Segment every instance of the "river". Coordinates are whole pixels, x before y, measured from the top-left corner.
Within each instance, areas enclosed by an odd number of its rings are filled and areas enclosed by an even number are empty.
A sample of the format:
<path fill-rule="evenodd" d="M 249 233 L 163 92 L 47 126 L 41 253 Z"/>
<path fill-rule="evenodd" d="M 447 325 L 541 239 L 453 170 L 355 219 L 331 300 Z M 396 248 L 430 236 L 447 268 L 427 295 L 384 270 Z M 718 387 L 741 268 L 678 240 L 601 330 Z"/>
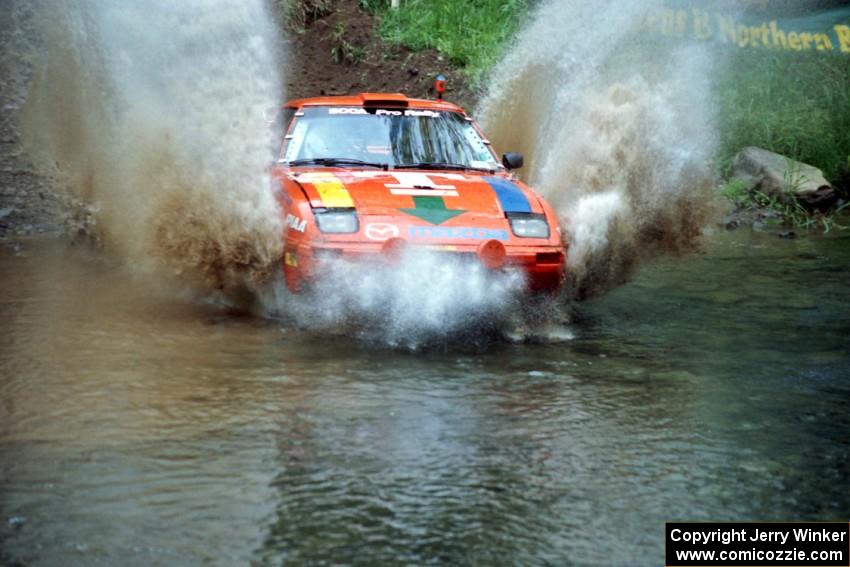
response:
<path fill-rule="evenodd" d="M 600 298 L 570 307 L 572 340 L 546 344 L 493 343 L 476 347 L 395 350 L 331 334 L 287 328 L 281 322 L 247 316 L 152 285 L 90 251 L 49 239 L 26 240 L 20 250 L 0 246 L 0 563 L 15 565 L 365 564 L 661 564 L 665 520 L 845 520 L 850 506 L 850 233 L 782 240 L 773 233 L 741 231 L 711 235 L 705 253 L 645 265 L 634 281 Z"/>

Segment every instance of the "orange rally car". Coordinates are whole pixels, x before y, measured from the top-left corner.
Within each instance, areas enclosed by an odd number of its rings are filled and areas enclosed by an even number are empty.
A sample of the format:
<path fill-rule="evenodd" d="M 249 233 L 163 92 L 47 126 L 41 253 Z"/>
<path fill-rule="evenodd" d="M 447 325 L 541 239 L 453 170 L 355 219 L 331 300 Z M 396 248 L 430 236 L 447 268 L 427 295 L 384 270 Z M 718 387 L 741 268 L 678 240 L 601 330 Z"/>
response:
<path fill-rule="evenodd" d="M 443 101 L 412 99 L 400 94 L 362 94 L 351 96 L 333 96 L 289 101 L 278 115 L 275 131 L 284 133 L 276 165 L 271 170 L 274 191 L 285 216 L 283 272 L 288 289 L 297 293 L 315 276 L 323 259 L 342 257 L 393 261 L 406 246 L 424 247 L 431 250 L 468 256 L 496 271 L 513 266 L 524 271 L 531 290 L 557 290 L 564 278 L 565 246 L 553 209 L 534 191 L 516 179 L 508 170 L 522 167 L 522 155 L 507 152 L 501 162 L 475 122 L 459 106 Z"/>

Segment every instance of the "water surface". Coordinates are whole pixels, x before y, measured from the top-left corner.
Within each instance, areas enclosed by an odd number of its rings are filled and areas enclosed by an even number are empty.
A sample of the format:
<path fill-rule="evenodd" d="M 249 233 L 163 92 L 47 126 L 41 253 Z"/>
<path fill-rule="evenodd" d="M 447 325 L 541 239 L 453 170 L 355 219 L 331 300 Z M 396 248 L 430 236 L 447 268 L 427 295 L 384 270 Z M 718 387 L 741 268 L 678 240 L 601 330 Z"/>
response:
<path fill-rule="evenodd" d="M 740 231 L 712 237 L 706 254 L 659 262 L 643 270 L 635 281 L 600 299 L 571 308 L 573 340 L 556 344 L 492 344 L 485 348 L 447 348 L 410 352 L 284 327 L 278 322 L 247 317 L 161 289 L 91 254 L 51 241 L 28 241 L 21 252 L 0 249 L 0 563 L 44 565 L 305 564 L 661 564 L 665 520 L 846 520 L 850 502 L 850 308 L 850 234 L 782 240 L 771 234 Z"/>

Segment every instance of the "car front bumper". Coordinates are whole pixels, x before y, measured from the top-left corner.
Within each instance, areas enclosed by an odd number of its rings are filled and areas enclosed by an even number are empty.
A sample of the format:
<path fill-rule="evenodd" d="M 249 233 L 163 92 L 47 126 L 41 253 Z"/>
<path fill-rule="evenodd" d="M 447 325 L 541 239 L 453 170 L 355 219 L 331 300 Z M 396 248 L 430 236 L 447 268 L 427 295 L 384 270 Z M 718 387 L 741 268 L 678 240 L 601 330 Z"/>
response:
<path fill-rule="evenodd" d="M 399 262 L 406 250 L 422 251 L 480 263 L 494 271 L 520 270 L 524 275 L 528 289 L 532 291 L 557 291 L 565 279 L 566 250 L 562 247 L 549 245 L 533 246 L 503 246 L 501 251 L 491 244 L 489 249 L 486 242 L 475 245 L 438 244 L 424 245 L 414 245 L 401 241 L 389 240 L 383 243 L 289 243 L 285 249 L 283 268 L 288 289 L 296 293 L 300 291 L 305 283 L 320 276 L 324 262 L 341 261 L 372 263 L 379 265 L 389 265 Z"/>

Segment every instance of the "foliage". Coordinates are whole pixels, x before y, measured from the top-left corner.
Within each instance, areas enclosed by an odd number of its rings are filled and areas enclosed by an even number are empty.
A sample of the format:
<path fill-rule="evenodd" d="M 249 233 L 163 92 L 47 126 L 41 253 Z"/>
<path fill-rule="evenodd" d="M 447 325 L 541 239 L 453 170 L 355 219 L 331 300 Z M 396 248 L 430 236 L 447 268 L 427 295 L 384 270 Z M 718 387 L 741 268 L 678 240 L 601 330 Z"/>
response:
<path fill-rule="evenodd" d="M 779 196 L 770 195 L 758 190 L 749 190 L 743 181 L 732 179 L 718 188 L 718 194 L 732 202 L 740 210 L 755 210 L 760 209 L 772 211 L 778 215 L 784 222 L 798 228 L 812 228 L 819 227 L 828 232 L 832 227 L 843 229 L 848 227 L 839 224 L 839 218 L 850 203 L 846 203 L 839 208 L 826 212 L 810 211 L 803 206 L 794 194 L 795 186 L 803 180 L 794 178 L 795 170 L 789 163 L 789 187 L 783 195 Z"/>
<path fill-rule="evenodd" d="M 743 208 L 749 208 L 749 204 L 751 203 L 751 197 L 748 191 L 745 183 L 739 180 L 730 180 L 718 188 L 718 194 L 730 201 L 738 207 Z"/>
<path fill-rule="evenodd" d="M 340 21 L 336 25 L 334 30 L 331 34 L 333 45 L 331 49 L 331 57 L 337 63 L 343 63 L 351 65 L 357 64 L 363 59 L 365 52 L 364 48 L 351 44 L 346 38 L 346 28 L 344 23 Z"/>
<path fill-rule="evenodd" d="M 492 67 L 499 58 L 506 43 L 514 34 L 528 10 L 529 0 L 479 0 L 475 2 L 463 2 L 456 0 L 402 0 L 402 9 L 394 10 L 389 7 L 389 0 L 360 0 L 360 5 L 382 16 L 381 33 L 385 41 L 403 44 L 415 50 L 434 48 L 446 55 L 451 62 L 464 68 L 465 72 L 475 81 L 479 80 L 485 71 Z"/>
<path fill-rule="evenodd" d="M 753 191 L 751 195 L 751 201 L 748 208 L 757 208 L 771 210 L 779 214 L 787 224 L 800 228 L 821 228 L 827 233 L 832 227 L 843 229 L 847 228 L 837 222 L 846 205 L 844 205 L 838 209 L 825 213 L 808 211 L 794 196 L 779 198 L 768 195 L 760 191 Z"/>
<path fill-rule="evenodd" d="M 760 50 L 735 50 L 721 67 L 716 81 L 721 136 L 720 161 L 727 170 L 735 153 L 747 145 L 761 147 L 820 168 L 831 181 L 838 182 L 850 174 L 850 68 L 850 57 L 819 52 L 803 53 Z"/>

